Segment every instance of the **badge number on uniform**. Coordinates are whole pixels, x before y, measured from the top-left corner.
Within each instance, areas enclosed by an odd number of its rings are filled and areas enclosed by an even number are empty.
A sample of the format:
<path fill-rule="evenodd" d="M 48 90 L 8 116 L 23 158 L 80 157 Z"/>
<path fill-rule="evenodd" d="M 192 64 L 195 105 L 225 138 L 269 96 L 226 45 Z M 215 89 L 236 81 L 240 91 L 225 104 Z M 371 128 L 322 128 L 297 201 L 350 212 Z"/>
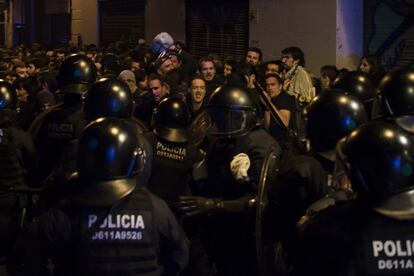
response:
<path fill-rule="evenodd" d="M 92 242 L 129 242 L 127 243 L 136 242 L 149 242 L 150 238 L 149 231 L 146 229 L 151 225 L 147 225 L 151 222 L 151 213 L 146 211 L 137 213 L 133 212 L 111 213 L 103 220 L 99 226 L 97 226 L 99 216 L 97 213 L 91 212 L 86 214 L 86 230 L 95 229 L 89 240 Z"/>
<path fill-rule="evenodd" d="M 414 253 L 414 240 L 398 240 L 375 239 L 371 240 L 370 251 L 371 259 L 373 260 L 370 265 L 370 269 L 379 272 L 386 273 L 387 271 L 390 273 L 414 273 L 414 263 L 413 259 Z"/>

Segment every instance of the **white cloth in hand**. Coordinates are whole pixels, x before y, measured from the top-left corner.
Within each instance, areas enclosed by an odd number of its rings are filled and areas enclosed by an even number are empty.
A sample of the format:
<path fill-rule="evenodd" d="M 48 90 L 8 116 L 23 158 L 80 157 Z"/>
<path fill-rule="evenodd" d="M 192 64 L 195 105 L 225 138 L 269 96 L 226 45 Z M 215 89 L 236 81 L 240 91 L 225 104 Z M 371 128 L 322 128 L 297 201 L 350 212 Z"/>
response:
<path fill-rule="evenodd" d="M 240 153 L 233 157 L 233 159 L 230 164 L 230 168 L 232 173 L 236 180 L 241 182 L 250 180 L 247 172 L 250 167 L 250 160 L 248 155 L 244 153 Z"/>

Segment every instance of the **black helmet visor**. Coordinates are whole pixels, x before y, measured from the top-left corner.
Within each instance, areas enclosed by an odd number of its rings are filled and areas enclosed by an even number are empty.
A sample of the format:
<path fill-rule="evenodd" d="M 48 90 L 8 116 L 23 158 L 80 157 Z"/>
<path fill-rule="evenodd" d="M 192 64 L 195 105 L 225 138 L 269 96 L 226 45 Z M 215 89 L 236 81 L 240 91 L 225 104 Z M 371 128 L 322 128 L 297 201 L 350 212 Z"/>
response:
<path fill-rule="evenodd" d="M 211 107 L 207 109 L 212 120 L 213 124 L 209 131 L 209 134 L 215 136 L 235 136 L 239 135 L 244 132 L 248 128 L 247 124 L 248 110 L 240 109 L 233 109 L 218 107 Z"/>

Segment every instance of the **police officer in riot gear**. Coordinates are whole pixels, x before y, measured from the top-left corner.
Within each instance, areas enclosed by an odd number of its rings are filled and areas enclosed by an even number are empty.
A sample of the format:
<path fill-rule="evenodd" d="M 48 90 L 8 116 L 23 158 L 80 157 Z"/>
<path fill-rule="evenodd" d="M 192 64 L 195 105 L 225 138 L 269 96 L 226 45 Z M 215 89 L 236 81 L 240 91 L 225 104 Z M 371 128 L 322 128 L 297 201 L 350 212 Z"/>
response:
<path fill-rule="evenodd" d="M 31 185 L 30 179 L 36 167 L 36 156 L 33 141 L 29 134 L 16 126 L 17 108 L 17 97 L 16 92 L 12 85 L 7 82 L 1 80 L 0 83 L 0 256 L 4 256 L 9 253 L 11 246 L 13 245 L 18 225 L 18 216 L 19 208 L 17 198 L 11 193 L 10 188 L 20 185 Z"/>
<path fill-rule="evenodd" d="M 414 95 L 412 91 L 414 91 L 414 69 L 397 69 L 387 74 L 380 83 L 379 88 L 381 96 L 382 110 L 384 117 L 395 122 L 406 130 L 414 133 L 414 122 L 413 118 L 414 110 Z"/>
<path fill-rule="evenodd" d="M 312 203 L 333 192 L 331 182 L 335 161 L 335 148 L 337 141 L 348 134 L 367 121 L 364 107 L 362 103 L 357 97 L 348 95 L 345 91 L 330 89 L 323 92 L 313 99 L 306 109 L 307 123 L 306 133 L 310 143 L 311 151 L 308 155 L 299 155 L 283 163 L 277 180 L 268 192 L 269 203 L 265 210 L 263 223 L 264 237 L 268 242 L 278 241 L 282 243 L 284 251 L 288 253 L 289 259 L 285 260 L 289 266 L 294 258 L 297 239 L 295 232 L 296 223 Z M 347 194 L 335 193 L 335 197 L 341 195 L 346 198 Z"/>
<path fill-rule="evenodd" d="M 365 110 L 363 105 L 359 98 L 343 90 L 330 89 L 318 96 L 306 110 L 307 120 L 307 137 L 310 143 L 311 149 L 323 156 L 327 156 L 329 151 L 334 151 L 337 141 L 348 134 L 367 121 L 367 117 L 364 113 Z"/>
<path fill-rule="evenodd" d="M 351 95 L 358 97 L 363 103 L 369 120 L 378 117 L 379 109 L 379 100 L 378 96 L 377 89 L 367 73 L 359 71 L 350 71 L 338 77 L 333 83 L 332 87 L 337 89 L 341 89 L 345 91 Z"/>
<path fill-rule="evenodd" d="M 127 85 L 118 79 L 102 78 L 91 86 L 87 93 L 84 101 L 83 110 L 84 118 L 87 123 L 103 117 L 115 117 L 130 122 L 136 129 L 139 134 L 145 133 L 146 127 L 137 119 L 132 117 L 134 104 L 132 95 Z M 76 149 L 78 140 L 74 138 L 71 142 L 72 148 L 67 148 L 61 158 L 64 162 L 60 163 L 49 176 L 45 182 L 45 188 L 39 200 L 39 209 L 46 209 L 52 205 L 68 192 L 62 184 L 76 169 Z M 147 183 L 151 170 L 151 162 L 147 162 L 144 173 L 141 173 L 138 177 L 142 183 Z M 147 141 L 142 137 L 138 140 L 142 143 L 142 147 L 148 159 L 152 159 L 152 151 L 151 147 Z"/>
<path fill-rule="evenodd" d="M 147 128 L 143 122 L 133 116 L 134 106 L 133 96 L 128 86 L 123 82 L 115 78 L 102 78 L 91 86 L 85 98 L 83 110 L 86 121 L 89 122 L 102 117 L 113 117 L 122 119 L 131 123 L 136 129 L 139 134 L 142 134 L 148 131 Z M 142 183 L 147 183 L 151 173 L 152 154 L 152 150 L 151 146 L 146 139 L 142 137 L 138 140 L 142 143 L 142 147 L 148 159 L 149 159 L 144 170 L 144 173 L 140 174 L 139 178 Z"/>
<path fill-rule="evenodd" d="M 68 148 L 73 148 L 73 141 L 78 138 L 86 123 L 83 117 L 82 110 L 82 102 L 84 95 L 96 79 L 96 69 L 94 63 L 84 55 L 76 54 L 67 57 L 61 64 L 58 78 L 60 87 L 64 94 L 64 100 L 62 104 L 50 109 L 39 115 L 30 128 L 30 132 L 34 138 L 36 148 L 39 154 L 40 160 L 40 166 L 37 178 L 38 181 L 42 181 L 50 174 L 57 164 L 61 163 L 60 158 Z"/>
<path fill-rule="evenodd" d="M 188 145 L 188 135 L 187 131 L 190 121 L 190 117 L 188 107 L 180 97 L 167 97 L 158 104 L 153 113 L 153 131 L 144 134 L 152 146 L 154 154 L 153 166 L 153 171 L 148 184 L 148 189 L 165 200 L 171 203 L 177 201 L 179 196 L 184 195 L 190 195 L 190 182 L 192 181 L 193 169 L 196 163 L 200 162 L 204 157 L 202 153 L 192 145 Z"/>
<path fill-rule="evenodd" d="M 196 189 L 195 196 L 186 196 L 180 197 L 180 210 L 188 216 L 211 214 L 200 218 L 204 226 L 201 235 L 208 254 L 211 259 L 216 265 L 219 275 L 256 275 L 255 252 L 253 234 L 254 216 L 253 211 L 261 170 L 265 156 L 269 148 L 275 148 L 279 159 L 281 150 L 278 144 L 260 125 L 255 106 L 250 94 L 242 88 L 231 86 L 220 86 L 212 95 L 206 107 L 211 117 L 213 126 L 209 131 L 210 144 L 207 153 L 206 160 L 208 179 Z"/>
<path fill-rule="evenodd" d="M 16 126 L 17 106 L 17 97 L 16 92 L 12 85 L 7 82 L 1 80 L 0 83 L 0 186 L 4 193 L 5 191 L 13 185 L 23 184 L 29 181 L 29 175 L 36 166 L 36 155 L 32 139 L 27 133 Z"/>
<path fill-rule="evenodd" d="M 414 165 L 414 141 L 411 135 L 393 123 L 377 121 L 368 123 L 360 127 L 338 143 L 337 150 L 337 158 L 348 178 L 342 178 L 342 184 L 348 186 L 350 181 L 351 188 L 357 193 L 357 199 L 343 202 L 332 202 L 330 206 L 318 212 L 308 213 L 301 221 L 298 229 L 301 234 L 298 253 L 300 257 L 296 267 L 296 275 L 412 275 L 414 271 L 412 257 L 412 234 L 414 227 L 413 201 L 414 181 L 413 169 Z"/>
<path fill-rule="evenodd" d="M 15 256 L 10 262 L 9 271 L 17 275 L 39 275 L 50 256 L 55 266 L 55 274 L 72 275 L 116 275 L 157 275 L 161 274 L 174 275 L 186 265 L 188 258 L 188 246 L 185 236 L 165 202 L 152 194 L 139 183 L 136 178 L 142 171 L 146 161 L 139 143 L 136 130 L 130 123 L 114 118 L 101 118 L 87 125 L 80 138 L 77 162 L 78 171 L 71 179 L 73 190 L 72 195 L 38 218 L 34 224 L 18 243 Z"/>
<path fill-rule="evenodd" d="M 189 143 L 188 127 L 190 122 L 190 114 L 187 104 L 179 97 L 172 96 L 164 99 L 158 104 L 153 113 L 152 123 L 154 131 L 144 134 L 151 145 L 154 156 L 152 166 L 152 173 L 147 186 L 152 193 L 159 196 L 167 202 L 178 217 L 180 216 L 176 206 L 180 196 L 191 195 L 191 185 L 194 179 L 193 177 L 195 168 L 204 158 L 204 154 L 193 145 Z M 200 244 L 197 230 L 198 226 L 197 221 L 181 220 L 181 223 L 191 242 L 190 259 L 189 265 L 184 275 L 208 275 L 209 267 L 205 265 L 205 255 L 203 247 Z"/>

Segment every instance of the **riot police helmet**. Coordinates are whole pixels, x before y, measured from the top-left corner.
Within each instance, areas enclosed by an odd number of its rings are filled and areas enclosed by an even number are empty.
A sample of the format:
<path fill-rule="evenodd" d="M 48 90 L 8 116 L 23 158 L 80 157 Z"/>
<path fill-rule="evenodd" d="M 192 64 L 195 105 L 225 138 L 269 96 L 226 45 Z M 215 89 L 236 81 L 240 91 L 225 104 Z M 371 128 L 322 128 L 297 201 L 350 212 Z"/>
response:
<path fill-rule="evenodd" d="M 345 91 L 349 94 L 358 97 L 365 107 L 367 114 L 370 119 L 374 102 L 378 100 L 377 90 L 374 84 L 367 73 L 360 71 L 351 71 L 346 73 L 345 73 L 334 80 L 332 87 L 337 89 L 341 89 Z"/>
<path fill-rule="evenodd" d="M 13 86 L 9 83 L 5 81 L 1 80 L 0 81 L 0 110 L 9 109 L 16 109 L 18 100 L 16 92 Z"/>
<path fill-rule="evenodd" d="M 102 117 L 130 118 L 132 116 L 134 105 L 133 96 L 128 86 L 120 80 L 112 78 L 103 78 L 92 85 L 86 95 L 84 105 L 84 111 L 85 119 L 89 122 Z"/>
<path fill-rule="evenodd" d="M 116 118 L 100 118 L 87 125 L 81 135 L 79 142 L 77 160 L 77 167 L 79 179 L 79 189 L 74 199 L 82 204 L 91 205 L 110 205 L 131 193 L 137 184 L 137 176 L 144 170 L 146 159 L 142 144 L 134 126 L 128 121 Z"/>
<path fill-rule="evenodd" d="M 224 85 L 216 89 L 211 96 L 206 107 L 212 121 L 212 126 L 209 130 L 209 135 L 210 135 L 222 138 L 234 138 L 246 135 L 255 127 L 259 125 L 259 121 L 257 115 L 256 106 L 250 94 L 243 87 Z"/>
<path fill-rule="evenodd" d="M 154 129 L 153 131 L 156 136 L 164 140 L 175 143 L 184 143 L 188 142 L 188 128 L 190 121 L 190 116 L 188 107 L 184 101 L 181 98 L 172 96 L 173 97 L 168 97 L 159 102 L 153 113 L 153 125 Z"/>
<path fill-rule="evenodd" d="M 335 145 L 340 139 L 348 134 L 367 121 L 366 114 L 364 107 L 360 100 L 356 97 L 348 94 L 342 90 L 332 89 L 327 89 L 319 95 L 315 97 L 307 107 L 305 111 L 307 119 L 306 133 L 312 149 L 317 152 L 324 152 L 335 149 Z"/>
<path fill-rule="evenodd" d="M 73 94 L 84 94 L 88 90 L 90 85 L 96 81 L 97 71 L 95 65 L 91 59 L 84 55 L 80 54 L 72 54 L 65 59 L 60 66 L 58 78 L 60 88 L 62 89 L 64 93 Z"/>
<path fill-rule="evenodd" d="M 382 96 L 382 103 L 384 115 L 388 117 L 393 117 L 409 115 L 414 115 L 414 69 L 397 69 L 385 75 L 385 76 L 380 83 L 379 88 L 380 92 Z"/>
<path fill-rule="evenodd" d="M 365 198 L 366 202 L 376 203 L 394 195 L 413 189 L 414 181 L 414 142 L 412 136 L 394 123 L 381 121 L 372 121 L 363 125 L 339 142 L 337 146 L 337 160 L 342 163 L 351 183 L 353 189 L 361 198 Z"/>

